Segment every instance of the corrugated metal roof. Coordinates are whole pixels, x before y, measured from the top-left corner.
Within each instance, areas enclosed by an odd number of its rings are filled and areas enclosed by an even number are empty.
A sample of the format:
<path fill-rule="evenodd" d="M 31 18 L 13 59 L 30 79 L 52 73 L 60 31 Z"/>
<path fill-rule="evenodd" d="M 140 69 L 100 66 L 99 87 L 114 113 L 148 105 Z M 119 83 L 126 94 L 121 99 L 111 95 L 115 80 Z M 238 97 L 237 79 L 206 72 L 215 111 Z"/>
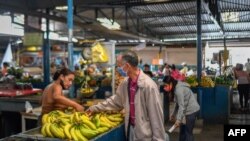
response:
<path fill-rule="evenodd" d="M 99 0 L 102 4 L 93 2 L 90 0 L 83 1 L 77 0 L 76 12 L 79 19 L 86 25 L 91 24 L 91 21 L 96 21 L 96 17 L 106 17 L 110 19 L 114 18 L 114 20 L 120 23 L 122 30 L 128 32 L 138 34 L 146 34 L 147 36 L 164 37 L 173 39 L 178 38 L 196 38 L 197 27 L 196 25 L 197 21 L 196 12 L 197 8 L 196 4 L 196 0 L 179 1 L 171 0 L 162 1 L 158 4 L 157 1 L 146 2 L 142 0 L 130 0 L 126 1 L 118 0 L 107 0 L 107 4 L 103 1 Z M 224 28 L 220 27 L 220 23 L 215 21 L 216 17 L 212 18 L 212 9 L 208 10 L 205 4 L 202 7 L 202 37 L 212 38 L 221 38 L 222 34 L 220 30 L 224 30 L 226 37 L 250 37 L 250 20 L 250 0 L 218 0 L 219 4 L 218 8 L 220 13 L 230 17 L 229 12 L 233 15 L 237 15 L 235 19 L 227 20 L 223 19 L 222 23 Z M 53 1 L 51 5 L 49 0 L 41 1 L 33 0 L 34 8 L 39 7 L 38 3 L 42 3 L 41 8 L 60 5 L 63 3 L 56 0 L 51 0 Z M 65 18 L 66 14 L 60 14 L 60 11 L 53 11 L 50 13 L 56 13 L 55 16 L 61 16 Z M 87 32 L 91 32 L 91 29 L 87 29 L 83 34 L 87 36 Z M 12 1 L 21 3 L 22 0 L 14 0 Z M 114 8 L 114 15 L 112 15 L 112 8 Z M 32 9 L 32 5 L 30 4 L 27 6 Z M 18 4 L 13 5 L 18 7 Z M 106 36 L 110 35 L 108 32 Z M 125 18 L 127 13 L 127 19 Z M 20 5 L 24 6 L 25 4 Z"/>

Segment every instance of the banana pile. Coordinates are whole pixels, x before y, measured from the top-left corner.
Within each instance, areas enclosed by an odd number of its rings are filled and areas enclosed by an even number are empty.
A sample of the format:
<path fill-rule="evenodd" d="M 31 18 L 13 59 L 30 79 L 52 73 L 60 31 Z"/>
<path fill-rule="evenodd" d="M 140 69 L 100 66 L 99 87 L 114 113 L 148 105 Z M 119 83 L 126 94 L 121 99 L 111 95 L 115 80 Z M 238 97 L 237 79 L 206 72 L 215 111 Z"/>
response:
<path fill-rule="evenodd" d="M 198 86 L 198 84 L 196 76 L 188 76 L 190 77 L 186 77 L 185 81 L 192 87 L 194 87 Z"/>
<path fill-rule="evenodd" d="M 109 114 L 107 113 L 97 113 L 90 117 L 85 113 L 75 112 L 71 114 L 67 114 L 61 111 L 57 110 L 56 110 L 46 114 L 44 114 L 42 118 L 42 125 L 41 132 L 44 137 L 58 138 L 63 139 L 78 141 L 87 141 L 99 135 L 104 133 L 117 126 L 122 122 L 123 122 L 123 115 L 120 113 Z"/>
<path fill-rule="evenodd" d="M 214 87 L 215 85 L 215 84 L 211 78 L 207 76 L 203 76 L 201 79 L 201 86 L 204 87 Z"/>

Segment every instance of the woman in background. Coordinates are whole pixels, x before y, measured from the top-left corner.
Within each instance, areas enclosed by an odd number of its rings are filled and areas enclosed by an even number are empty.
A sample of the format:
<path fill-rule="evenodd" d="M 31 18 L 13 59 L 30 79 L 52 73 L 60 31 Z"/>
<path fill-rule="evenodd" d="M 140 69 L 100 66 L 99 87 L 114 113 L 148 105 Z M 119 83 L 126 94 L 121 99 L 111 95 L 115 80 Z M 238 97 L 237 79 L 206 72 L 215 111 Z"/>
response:
<path fill-rule="evenodd" d="M 236 67 L 234 69 L 235 78 L 237 79 L 237 85 L 238 83 L 237 88 L 239 93 L 239 97 L 241 109 L 239 110 L 243 111 L 247 111 L 248 109 L 247 110 L 249 95 L 249 85 L 250 79 L 248 73 L 245 71 L 243 71 L 243 64 L 236 64 Z M 243 103 L 243 97 L 244 99 L 244 106 Z"/>
<path fill-rule="evenodd" d="M 166 92 L 170 92 L 172 99 L 174 98 L 175 100 L 175 108 L 173 112 L 170 117 L 170 121 L 175 121 L 175 127 L 180 127 L 180 130 L 179 141 L 194 141 L 193 133 L 193 129 L 195 124 L 196 117 L 198 116 L 198 112 L 200 109 L 200 107 L 191 89 L 190 88 L 189 84 L 176 80 L 172 77 L 170 76 L 166 76 L 163 81 L 165 84 L 164 89 Z"/>

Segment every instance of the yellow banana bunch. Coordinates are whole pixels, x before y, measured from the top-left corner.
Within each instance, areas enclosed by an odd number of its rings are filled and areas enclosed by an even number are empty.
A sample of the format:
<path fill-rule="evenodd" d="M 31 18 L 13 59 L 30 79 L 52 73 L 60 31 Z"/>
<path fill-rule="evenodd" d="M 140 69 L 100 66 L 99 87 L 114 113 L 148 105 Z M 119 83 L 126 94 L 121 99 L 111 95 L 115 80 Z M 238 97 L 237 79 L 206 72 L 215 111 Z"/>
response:
<path fill-rule="evenodd" d="M 42 117 L 42 125 L 43 125 L 49 122 L 48 118 L 48 114 L 44 114 Z"/>
<path fill-rule="evenodd" d="M 58 125 L 56 123 L 52 123 L 54 124 L 51 124 L 50 128 L 51 132 L 53 135 L 54 136 L 58 138 L 64 139 L 65 137 L 64 131 L 63 128 L 62 128 Z"/>
<path fill-rule="evenodd" d="M 41 131 L 42 135 L 48 137 L 54 137 L 52 133 L 51 132 L 50 127 L 51 129 L 51 123 L 46 123 L 42 126 Z"/>
<path fill-rule="evenodd" d="M 70 140 L 72 139 L 72 137 L 70 131 L 70 130 L 72 126 L 71 124 L 66 124 L 68 125 L 65 125 L 63 129 L 65 134 L 65 137 Z"/>
<path fill-rule="evenodd" d="M 90 121 L 92 120 L 88 120 L 90 119 L 83 117 L 85 116 L 80 117 L 82 118 L 82 122 L 90 128 L 90 129 L 95 130 L 96 128 L 95 124 Z"/>
<path fill-rule="evenodd" d="M 119 117 L 115 117 L 111 115 L 107 116 L 107 118 L 112 122 L 119 122 L 119 124 L 122 120 L 123 122 L 123 118 Z"/>
<path fill-rule="evenodd" d="M 79 141 L 78 137 L 76 135 L 76 130 L 74 126 L 70 129 L 70 133 L 71 135 L 73 140 L 75 141 Z"/>
<path fill-rule="evenodd" d="M 105 122 L 112 126 L 113 127 L 117 126 L 118 124 L 114 122 L 113 122 L 108 119 L 106 114 L 102 114 L 100 118 L 101 122 Z"/>

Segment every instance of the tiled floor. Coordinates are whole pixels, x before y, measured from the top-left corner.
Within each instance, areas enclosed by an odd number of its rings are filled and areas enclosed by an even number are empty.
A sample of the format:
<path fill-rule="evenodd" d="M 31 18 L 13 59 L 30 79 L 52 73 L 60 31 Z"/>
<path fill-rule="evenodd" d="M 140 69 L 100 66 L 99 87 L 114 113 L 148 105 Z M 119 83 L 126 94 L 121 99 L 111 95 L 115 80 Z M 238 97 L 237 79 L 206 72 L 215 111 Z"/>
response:
<path fill-rule="evenodd" d="M 222 124 L 216 124 L 206 123 L 202 121 L 204 120 L 198 120 L 196 123 L 194 131 L 194 135 L 195 141 L 222 141 L 224 140 L 223 136 L 224 132 L 224 125 Z M 237 109 L 239 109 L 239 105 L 238 94 L 236 93 L 232 95 L 231 112 L 230 117 L 228 123 L 229 124 L 233 124 L 242 125 L 240 124 L 246 125 L 250 125 L 250 112 L 242 112 Z M 178 141 L 179 132 L 178 130 L 180 129 L 175 129 L 172 133 L 168 133 L 169 137 L 170 137 L 170 141 Z M 166 128 L 167 130 L 174 124 L 169 122 L 168 124 L 167 122 Z M 170 111 L 174 110 L 173 109 L 173 103 L 171 103 L 170 106 Z"/>

